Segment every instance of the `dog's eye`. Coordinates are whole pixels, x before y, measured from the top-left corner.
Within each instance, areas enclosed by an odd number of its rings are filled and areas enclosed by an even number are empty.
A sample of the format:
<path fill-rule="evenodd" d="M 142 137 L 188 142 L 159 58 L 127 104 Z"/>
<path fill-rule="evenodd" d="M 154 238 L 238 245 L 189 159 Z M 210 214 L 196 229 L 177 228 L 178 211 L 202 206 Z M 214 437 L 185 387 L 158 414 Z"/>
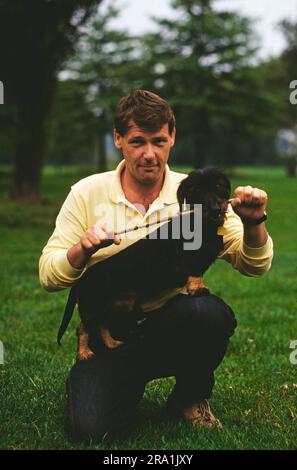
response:
<path fill-rule="evenodd" d="M 227 188 L 223 186 L 219 185 L 216 185 L 215 190 L 217 196 L 222 199 L 229 199 L 229 192 Z"/>

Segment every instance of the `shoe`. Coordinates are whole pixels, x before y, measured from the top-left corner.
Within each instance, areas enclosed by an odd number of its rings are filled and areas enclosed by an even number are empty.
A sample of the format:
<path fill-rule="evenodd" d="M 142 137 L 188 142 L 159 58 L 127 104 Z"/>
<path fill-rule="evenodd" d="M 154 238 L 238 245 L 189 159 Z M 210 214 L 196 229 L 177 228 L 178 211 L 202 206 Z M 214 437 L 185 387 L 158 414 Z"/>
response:
<path fill-rule="evenodd" d="M 194 403 L 183 408 L 178 401 L 175 394 L 171 394 L 167 402 L 167 410 L 171 416 L 182 418 L 193 426 L 196 427 L 201 426 L 211 428 L 222 428 L 222 425 L 219 419 L 215 417 L 210 408 L 209 402 L 205 399 L 199 403 Z"/>

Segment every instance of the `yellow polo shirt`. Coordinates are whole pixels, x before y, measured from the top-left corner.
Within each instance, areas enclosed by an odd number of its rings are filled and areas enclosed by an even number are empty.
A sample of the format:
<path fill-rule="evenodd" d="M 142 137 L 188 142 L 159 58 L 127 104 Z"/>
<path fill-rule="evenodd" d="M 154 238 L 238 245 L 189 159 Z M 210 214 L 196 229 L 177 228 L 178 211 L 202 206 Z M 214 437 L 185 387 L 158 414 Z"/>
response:
<path fill-rule="evenodd" d="M 125 197 L 121 184 L 121 173 L 126 163 L 123 159 L 114 171 L 91 175 L 73 185 L 57 217 L 55 230 L 43 250 L 39 263 L 39 275 L 41 284 L 47 291 L 56 291 L 73 285 L 82 275 L 87 268 L 113 255 L 143 237 L 151 231 L 155 230 L 158 225 L 154 225 L 131 232 L 121 236 L 122 240 L 120 245 L 112 245 L 106 248 L 99 249 L 90 259 L 86 267 L 80 270 L 72 267 L 67 258 L 67 250 L 78 242 L 85 231 L 97 223 L 110 222 L 115 228 L 115 232 L 170 217 L 179 211 L 176 195 L 178 184 L 188 175 L 171 171 L 166 164 L 164 183 L 159 195 L 144 215 L 132 204 Z M 247 247 L 243 241 L 243 225 L 240 219 L 229 205 L 224 225 L 218 229 L 218 234 L 223 235 L 224 249 L 218 257 L 229 262 L 244 275 L 253 276 L 260 276 L 270 269 L 273 254 L 273 244 L 270 236 L 264 246 L 259 248 Z M 144 311 L 153 310 L 160 307 L 167 301 L 178 293 L 186 293 L 185 287 L 166 291 L 142 305 Z"/>

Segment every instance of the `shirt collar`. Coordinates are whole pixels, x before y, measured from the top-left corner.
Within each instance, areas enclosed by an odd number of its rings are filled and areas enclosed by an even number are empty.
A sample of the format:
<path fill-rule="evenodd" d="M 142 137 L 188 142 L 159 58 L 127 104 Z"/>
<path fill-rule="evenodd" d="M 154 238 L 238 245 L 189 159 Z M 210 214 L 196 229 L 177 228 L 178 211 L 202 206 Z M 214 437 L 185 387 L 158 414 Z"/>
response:
<path fill-rule="evenodd" d="M 171 171 L 168 165 L 166 163 L 165 170 L 165 176 L 163 185 L 158 198 L 160 201 L 160 203 L 169 204 L 173 204 L 177 202 L 176 192 L 178 187 L 172 176 Z M 125 202 L 125 197 L 121 183 L 121 174 L 125 166 L 125 161 L 123 158 L 117 166 L 115 170 L 110 188 L 110 198 L 113 202 L 117 203 L 121 202 Z"/>
<path fill-rule="evenodd" d="M 110 199 L 115 203 L 124 202 L 125 200 L 125 196 L 122 188 L 121 181 L 121 174 L 124 168 L 125 164 L 125 160 L 121 160 L 119 164 L 117 166 L 114 172 L 110 187 Z"/>

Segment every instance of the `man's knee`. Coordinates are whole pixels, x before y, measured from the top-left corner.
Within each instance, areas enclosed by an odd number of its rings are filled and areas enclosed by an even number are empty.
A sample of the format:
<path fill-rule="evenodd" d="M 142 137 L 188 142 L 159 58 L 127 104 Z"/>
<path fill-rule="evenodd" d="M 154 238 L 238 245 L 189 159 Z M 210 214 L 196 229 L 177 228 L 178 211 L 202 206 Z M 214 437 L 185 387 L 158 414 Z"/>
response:
<path fill-rule="evenodd" d="M 78 363 L 72 369 L 66 383 L 67 405 L 65 419 L 65 431 L 71 440 L 87 443 L 100 441 L 107 436 L 116 435 L 122 432 L 122 429 L 128 429 L 134 418 L 136 406 L 141 397 L 144 390 L 144 385 L 131 387 L 127 390 L 115 385 L 112 387 L 110 382 L 106 383 L 106 376 L 98 375 L 91 365 Z"/>
<path fill-rule="evenodd" d="M 107 432 L 108 431 L 104 427 L 100 428 L 96 422 L 96 424 L 91 420 L 85 418 L 81 416 L 75 418 L 75 422 L 70 422 L 67 416 L 66 418 L 65 429 L 66 433 L 71 441 L 77 442 L 81 442 L 86 444 L 90 444 L 92 442 L 98 442 L 103 439 Z"/>
<path fill-rule="evenodd" d="M 85 414 L 79 410 L 76 410 L 76 414 L 72 414 L 72 416 L 67 413 L 65 423 L 65 431 L 71 441 L 80 442 L 87 444 L 106 441 L 106 440 L 115 438 L 127 433 L 132 427 L 135 420 L 135 411 L 131 409 L 131 412 L 124 421 L 120 420 L 117 415 L 110 415 L 100 416 L 88 414 Z"/>
<path fill-rule="evenodd" d="M 195 297 L 191 297 L 191 319 L 193 323 L 197 323 L 199 329 L 203 328 L 209 330 L 218 331 L 225 335 L 230 336 L 233 334 L 237 324 L 234 313 L 230 307 L 221 299 L 214 295 L 205 295 L 207 296 Z"/>
<path fill-rule="evenodd" d="M 95 403 L 86 396 L 80 396 L 77 389 L 77 383 L 72 383 L 71 374 L 66 383 L 67 402 L 65 420 L 65 432 L 72 441 L 88 443 L 91 441 L 98 441 L 107 431 L 105 424 L 98 419 L 98 411 Z"/>

